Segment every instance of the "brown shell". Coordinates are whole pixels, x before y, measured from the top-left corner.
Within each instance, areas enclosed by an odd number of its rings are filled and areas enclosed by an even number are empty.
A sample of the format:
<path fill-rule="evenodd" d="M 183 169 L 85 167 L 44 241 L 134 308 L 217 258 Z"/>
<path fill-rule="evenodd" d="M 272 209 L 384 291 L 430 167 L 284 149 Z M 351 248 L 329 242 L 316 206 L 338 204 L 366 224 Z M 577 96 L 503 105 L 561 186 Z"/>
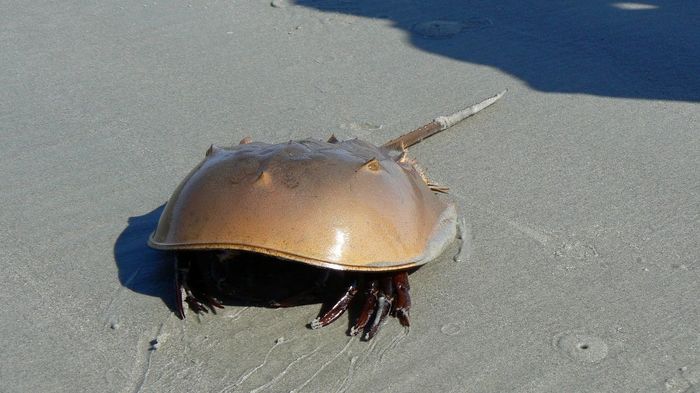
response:
<path fill-rule="evenodd" d="M 390 156 L 389 150 L 358 140 L 321 142 L 316 140 L 300 140 L 282 144 L 244 143 L 231 148 L 210 148 L 205 159 L 183 180 L 170 199 L 149 242 L 151 247 L 168 250 L 223 249 L 247 250 L 334 269 L 365 271 L 385 271 L 403 269 L 421 265 L 438 256 L 456 236 L 456 214 L 454 206 L 441 200 L 428 186 L 411 161 Z"/>

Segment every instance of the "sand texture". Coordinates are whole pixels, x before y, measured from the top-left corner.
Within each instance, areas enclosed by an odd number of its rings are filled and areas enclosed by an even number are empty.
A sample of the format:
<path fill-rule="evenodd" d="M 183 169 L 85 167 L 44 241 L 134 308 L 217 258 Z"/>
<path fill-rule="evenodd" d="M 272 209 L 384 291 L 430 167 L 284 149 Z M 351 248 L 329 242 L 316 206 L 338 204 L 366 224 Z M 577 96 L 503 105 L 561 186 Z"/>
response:
<path fill-rule="evenodd" d="M 700 392 L 700 1 L 648 1 L 643 3 L 522 1 L 275 0 L 135 1 L 3 1 L 0 14 L 0 278 L 0 392 Z M 379 144 L 433 119 L 507 89 L 509 93 L 496 105 L 409 150 L 435 182 L 447 186 L 465 221 L 465 246 L 461 263 L 452 260 L 456 246 L 412 275 L 412 327 L 408 334 L 392 319 L 372 342 L 346 337 L 347 318 L 319 331 L 305 327 L 320 311 L 315 304 L 281 310 L 233 305 L 218 314 L 180 320 L 172 313 L 172 259 L 145 246 L 164 204 L 182 178 L 201 160 L 210 144 L 232 145 L 246 136 L 273 143 L 302 138 L 357 137 Z"/>

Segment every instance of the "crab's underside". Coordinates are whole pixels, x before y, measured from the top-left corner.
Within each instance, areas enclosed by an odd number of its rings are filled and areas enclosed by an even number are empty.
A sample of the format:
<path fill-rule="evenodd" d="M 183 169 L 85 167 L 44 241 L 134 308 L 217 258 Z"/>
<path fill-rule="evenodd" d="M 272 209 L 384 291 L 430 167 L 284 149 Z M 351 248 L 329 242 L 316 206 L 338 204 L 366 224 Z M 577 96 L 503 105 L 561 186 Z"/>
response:
<path fill-rule="evenodd" d="M 324 306 L 318 317 L 309 324 L 309 328 L 316 329 L 329 325 L 350 309 L 354 312 L 352 324 L 348 332 L 351 336 L 361 335 L 364 340 L 372 339 L 389 316 L 395 316 L 403 327 L 409 328 L 409 312 L 411 304 L 407 271 L 376 273 L 337 271 L 286 261 L 256 253 L 232 251 L 178 251 L 176 255 L 176 288 L 178 317 L 185 318 L 185 307 L 198 314 L 213 312 L 227 304 L 252 304 L 269 307 L 287 307 L 318 302 L 322 302 Z"/>

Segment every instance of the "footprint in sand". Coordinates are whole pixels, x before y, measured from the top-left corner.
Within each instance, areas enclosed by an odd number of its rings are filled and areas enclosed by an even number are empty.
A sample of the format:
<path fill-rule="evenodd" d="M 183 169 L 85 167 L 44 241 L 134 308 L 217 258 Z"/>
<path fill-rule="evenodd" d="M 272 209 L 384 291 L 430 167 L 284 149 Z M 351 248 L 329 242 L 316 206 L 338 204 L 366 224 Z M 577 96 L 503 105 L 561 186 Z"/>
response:
<path fill-rule="evenodd" d="M 451 322 L 442 326 L 440 330 L 444 334 L 450 336 L 455 336 L 461 333 L 463 322 Z"/>

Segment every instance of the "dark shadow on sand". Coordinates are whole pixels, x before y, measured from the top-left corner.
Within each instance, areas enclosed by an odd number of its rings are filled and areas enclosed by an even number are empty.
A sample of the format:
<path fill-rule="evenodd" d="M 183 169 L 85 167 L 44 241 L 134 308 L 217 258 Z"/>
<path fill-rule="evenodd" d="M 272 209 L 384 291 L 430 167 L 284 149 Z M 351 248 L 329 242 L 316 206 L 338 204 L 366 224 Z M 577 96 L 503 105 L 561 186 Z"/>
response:
<path fill-rule="evenodd" d="M 147 243 L 149 237 L 156 227 L 165 204 L 161 206 L 141 216 L 136 216 L 128 218 L 128 225 L 120 235 L 117 240 L 114 247 L 114 255 L 118 270 L 119 280 L 122 285 L 137 293 L 161 298 L 166 305 L 175 312 L 175 299 L 174 266 L 171 254 L 150 248 Z"/>
<path fill-rule="evenodd" d="M 376 1 L 372 0 L 296 0 L 295 4 L 323 11 L 390 20 L 393 26 L 406 32 L 410 44 L 424 51 L 457 60 L 495 67 L 518 78 L 538 91 L 630 98 L 689 101 L 700 102 L 700 2 L 683 0 L 672 1 L 646 0 L 627 2 L 596 0 L 583 1 L 515 0 L 488 1 L 444 0 L 423 1 L 401 0 Z M 455 35 L 436 37 L 417 27 L 421 23 L 440 20 L 462 23 L 462 30 Z M 449 87 L 449 81 L 445 81 L 443 88 Z"/>

